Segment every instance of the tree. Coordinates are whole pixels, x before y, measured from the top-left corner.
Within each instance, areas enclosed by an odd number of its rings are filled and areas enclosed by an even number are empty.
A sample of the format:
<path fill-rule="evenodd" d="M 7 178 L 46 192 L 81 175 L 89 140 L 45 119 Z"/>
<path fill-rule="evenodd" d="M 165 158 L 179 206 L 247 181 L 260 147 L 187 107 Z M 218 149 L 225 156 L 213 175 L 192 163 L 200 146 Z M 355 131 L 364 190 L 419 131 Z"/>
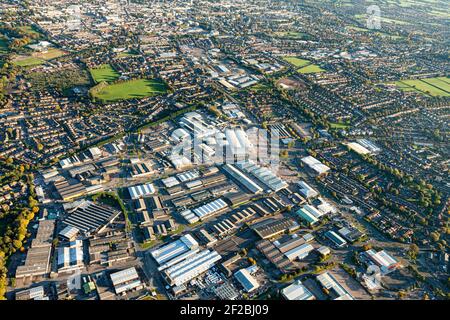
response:
<path fill-rule="evenodd" d="M 435 232 L 431 232 L 430 235 L 431 238 L 433 242 L 437 242 L 438 241 L 440 237 L 439 233 Z"/>
<path fill-rule="evenodd" d="M 416 259 L 418 254 L 419 254 L 419 247 L 415 244 L 411 244 L 407 253 L 410 258 L 414 260 Z"/>
<path fill-rule="evenodd" d="M 22 241 L 18 240 L 14 240 L 13 243 L 14 248 L 16 249 L 20 249 L 22 246 Z"/>

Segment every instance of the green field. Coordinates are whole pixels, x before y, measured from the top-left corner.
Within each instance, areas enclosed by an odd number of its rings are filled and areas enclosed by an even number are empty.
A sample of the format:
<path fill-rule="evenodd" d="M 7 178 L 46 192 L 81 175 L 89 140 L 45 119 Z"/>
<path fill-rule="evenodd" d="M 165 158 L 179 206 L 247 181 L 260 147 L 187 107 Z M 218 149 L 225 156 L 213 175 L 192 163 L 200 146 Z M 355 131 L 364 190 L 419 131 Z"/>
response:
<path fill-rule="evenodd" d="M 16 56 L 12 62 L 18 66 L 24 67 L 39 65 L 44 63 L 45 61 L 53 59 L 61 56 L 65 54 L 65 52 L 61 50 L 54 48 L 52 48 L 45 52 L 38 52 L 31 54 L 33 55 L 21 56 Z"/>
<path fill-rule="evenodd" d="M 43 59 L 38 58 L 29 56 L 30 57 L 22 57 L 18 58 L 13 61 L 15 65 L 22 67 L 34 66 L 42 64 L 45 62 Z"/>
<path fill-rule="evenodd" d="M 325 70 L 314 64 L 310 64 L 310 65 L 304 67 L 297 70 L 297 72 L 304 74 L 314 73 L 318 73 L 326 71 Z"/>
<path fill-rule="evenodd" d="M 438 77 L 436 78 L 419 79 L 409 80 L 403 80 L 395 82 L 395 84 L 400 90 L 405 91 L 414 91 L 425 95 L 434 96 L 450 96 L 450 83 L 449 78 L 445 77 Z"/>
<path fill-rule="evenodd" d="M 255 85 L 250 88 L 251 91 L 256 91 L 254 92 L 262 91 L 270 89 L 270 87 L 265 84 L 261 83 L 259 83 Z"/>
<path fill-rule="evenodd" d="M 336 122 L 338 123 L 330 123 L 330 128 L 335 129 L 346 129 L 350 127 L 350 125 L 346 123 Z"/>
<path fill-rule="evenodd" d="M 67 53 L 63 51 L 55 48 L 51 48 L 44 52 L 38 52 L 33 54 L 33 57 L 40 58 L 45 60 L 49 60 L 62 56 L 66 54 Z"/>
<path fill-rule="evenodd" d="M 132 51 L 127 51 L 118 53 L 117 56 L 117 57 L 121 58 L 122 57 L 126 57 L 137 56 L 138 54 L 131 50 Z"/>
<path fill-rule="evenodd" d="M 98 90 L 92 90 L 92 96 L 103 101 L 115 101 L 147 97 L 160 94 L 163 94 L 167 92 L 167 85 L 160 81 L 156 80 L 140 79 L 135 79 L 137 80 L 132 80 L 103 86 L 98 88 Z"/>
<path fill-rule="evenodd" d="M 283 57 L 284 60 L 293 65 L 296 67 L 303 67 L 308 65 L 312 63 L 308 60 L 302 59 L 296 57 L 292 57 L 288 56 L 290 57 Z"/>
<path fill-rule="evenodd" d="M 296 67 L 298 67 L 297 72 L 304 74 L 315 73 L 324 72 L 325 70 L 314 64 L 310 61 L 305 59 L 299 59 L 301 58 L 286 56 L 288 57 L 283 57 L 284 60 L 289 63 Z"/>
<path fill-rule="evenodd" d="M 120 77 L 119 73 L 114 70 L 111 65 L 107 64 L 104 64 L 96 68 L 90 69 L 90 72 L 93 79 L 96 83 L 99 83 L 103 81 L 108 82 L 112 82 L 116 80 Z"/>

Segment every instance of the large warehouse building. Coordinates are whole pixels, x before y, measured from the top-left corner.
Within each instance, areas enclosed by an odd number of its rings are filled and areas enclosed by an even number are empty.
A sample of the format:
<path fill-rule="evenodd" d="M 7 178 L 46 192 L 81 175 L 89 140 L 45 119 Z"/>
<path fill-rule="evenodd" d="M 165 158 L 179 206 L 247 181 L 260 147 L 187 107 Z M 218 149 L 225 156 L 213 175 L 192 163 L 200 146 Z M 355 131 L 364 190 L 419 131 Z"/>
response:
<path fill-rule="evenodd" d="M 183 284 L 195 278 L 212 267 L 218 261 L 222 258 L 217 252 L 212 250 L 206 249 L 195 254 L 182 261 L 181 261 L 166 269 L 164 272 L 167 282 L 171 285 L 178 286 Z"/>
<path fill-rule="evenodd" d="M 248 190 L 254 194 L 256 194 L 260 193 L 264 190 L 259 186 L 247 176 L 239 170 L 234 166 L 230 164 L 224 164 L 223 168 L 232 178 L 240 184 L 242 185 Z"/>
<path fill-rule="evenodd" d="M 168 262 L 190 251 L 198 249 L 198 242 L 190 235 L 188 234 L 181 237 L 177 240 L 161 247 L 157 249 L 152 250 L 150 253 L 159 265 L 162 266 Z"/>
<path fill-rule="evenodd" d="M 148 196 L 155 193 L 155 189 L 153 185 L 154 184 L 149 183 L 147 184 L 137 186 L 129 187 L 128 190 L 132 199 L 138 199 L 142 197 Z"/>
<path fill-rule="evenodd" d="M 121 212 L 111 207 L 97 204 L 91 201 L 83 201 L 74 211 L 70 213 L 70 214 L 64 221 L 65 224 L 76 228 L 81 232 L 88 235 L 94 232 L 101 232 L 107 225 L 111 223 L 119 216 Z"/>
<path fill-rule="evenodd" d="M 252 175 L 268 188 L 268 189 L 272 191 L 277 192 L 288 187 L 288 185 L 285 181 L 278 177 L 268 168 L 262 167 L 250 160 L 246 160 L 244 161 L 240 161 L 236 163 L 236 167 L 243 171 L 243 172 L 248 173 Z"/>
<path fill-rule="evenodd" d="M 116 294 L 122 294 L 128 291 L 138 289 L 143 287 L 142 283 L 136 270 L 135 267 L 133 267 L 126 269 L 110 274 L 111 281 L 114 287 Z"/>

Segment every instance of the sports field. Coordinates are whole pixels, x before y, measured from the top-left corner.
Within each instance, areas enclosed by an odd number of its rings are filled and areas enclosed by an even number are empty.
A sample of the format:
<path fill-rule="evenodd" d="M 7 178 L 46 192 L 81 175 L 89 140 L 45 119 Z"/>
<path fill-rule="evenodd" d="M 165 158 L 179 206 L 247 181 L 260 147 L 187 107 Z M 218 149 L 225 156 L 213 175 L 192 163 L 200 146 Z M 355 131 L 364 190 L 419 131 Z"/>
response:
<path fill-rule="evenodd" d="M 52 48 L 44 52 L 36 52 L 31 55 L 20 55 L 15 57 L 13 61 L 13 63 L 17 65 L 22 67 L 33 66 L 37 65 L 42 64 L 46 61 L 49 60 L 59 57 L 67 53 L 63 51 L 55 48 Z"/>
<path fill-rule="evenodd" d="M 147 97 L 160 94 L 163 94 L 167 92 L 167 85 L 161 81 L 157 80 L 141 79 L 132 80 L 113 84 L 97 88 L 94 87 L 92 91 L 92 96 L 103 101 L 115 101 Z"/>
<path fill-rule="evenodd" d="M 403 80 L 395 82 L 396 86 L 403 91 L 415 91 L 422 94 L 430 96 L 450 96 L 450 78 L 446 77 L 437 77 L 435 78 L 420 79 L 408 80 Z"/>
<path fill-rule="evenodd" d="M 345 129 L 349 128 L 350 125 L 347 123 L 338 122 L 334 123 L 330 123 L 330 128 L 335 129 Z"/>
<path fill-rule="evenodd" d="M 120 77 L 119 73 L 114 70 L 111 65 L 107 64 L 105 64 L 95 68 L 89 70 L 92 76 L 93 80 L 97 83 L 99 83 L 103 81 L 108 82 L 112 82 L 116 80 Z"/>
<path fill-rule="evenodd" d="M 317 73 L 324 72 L 325 70 L 314 64 L 310 64 L 310 65 L 304 67 L 297 70 L 297 72 L 304 74 L 313 73 Z"/>
<path fill-rule="evenodd" d="M 324 70 L 317 65 L 314 64 L 310 61 L 305 59 L 301 59 L 296 57 L 286 56 L 288 57 L 283 57 L 284 60 L 296 67 L 298 67 L 297 72 L 304 74 L 324 72 L 326 70 Z"/>
<path fill-rule="evenodd" d="M 40 58 L 45 60 L 49 60 L 62 56 L 66 54 L 66 52 L 56 48 L 51 48 L 44 52 L 37 52 L 32 55 L 33 57 Z"/>
<path fill-rule="evenodd" d="M 287 56 L 289 57 L 284 57 L 283 59 L 289 63 L 295 66 L 296 67 L 303 67 L 312 63 L 308 60 L 302 59 L 295 57 Z"/>
<path fill-rule="evenodd" d="M 25 56 L 20 56 L 13 60 L 13 63 L 18 66 L 24 67 L 31 66 L 39 65 L 45 62 L 44 61 L 43 59 L 42 59 L 30 56 L 23 57 Z"/>

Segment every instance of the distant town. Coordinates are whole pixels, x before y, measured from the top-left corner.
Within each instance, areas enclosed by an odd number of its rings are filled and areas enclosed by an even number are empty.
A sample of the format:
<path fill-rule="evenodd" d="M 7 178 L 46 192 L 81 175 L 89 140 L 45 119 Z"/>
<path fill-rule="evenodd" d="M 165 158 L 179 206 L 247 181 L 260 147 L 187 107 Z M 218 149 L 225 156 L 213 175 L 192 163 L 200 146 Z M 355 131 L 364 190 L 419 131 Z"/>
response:
<path fill-rule="evenodd" d="M 443 0 L 318 1 L 310 0 L 80 0 L 2 1 L 0 10 L 0 300 L 446 300 L 450 298 L 449 247 L 450 181 L 449 177 L 450 127 L 449 3 Z"/>

